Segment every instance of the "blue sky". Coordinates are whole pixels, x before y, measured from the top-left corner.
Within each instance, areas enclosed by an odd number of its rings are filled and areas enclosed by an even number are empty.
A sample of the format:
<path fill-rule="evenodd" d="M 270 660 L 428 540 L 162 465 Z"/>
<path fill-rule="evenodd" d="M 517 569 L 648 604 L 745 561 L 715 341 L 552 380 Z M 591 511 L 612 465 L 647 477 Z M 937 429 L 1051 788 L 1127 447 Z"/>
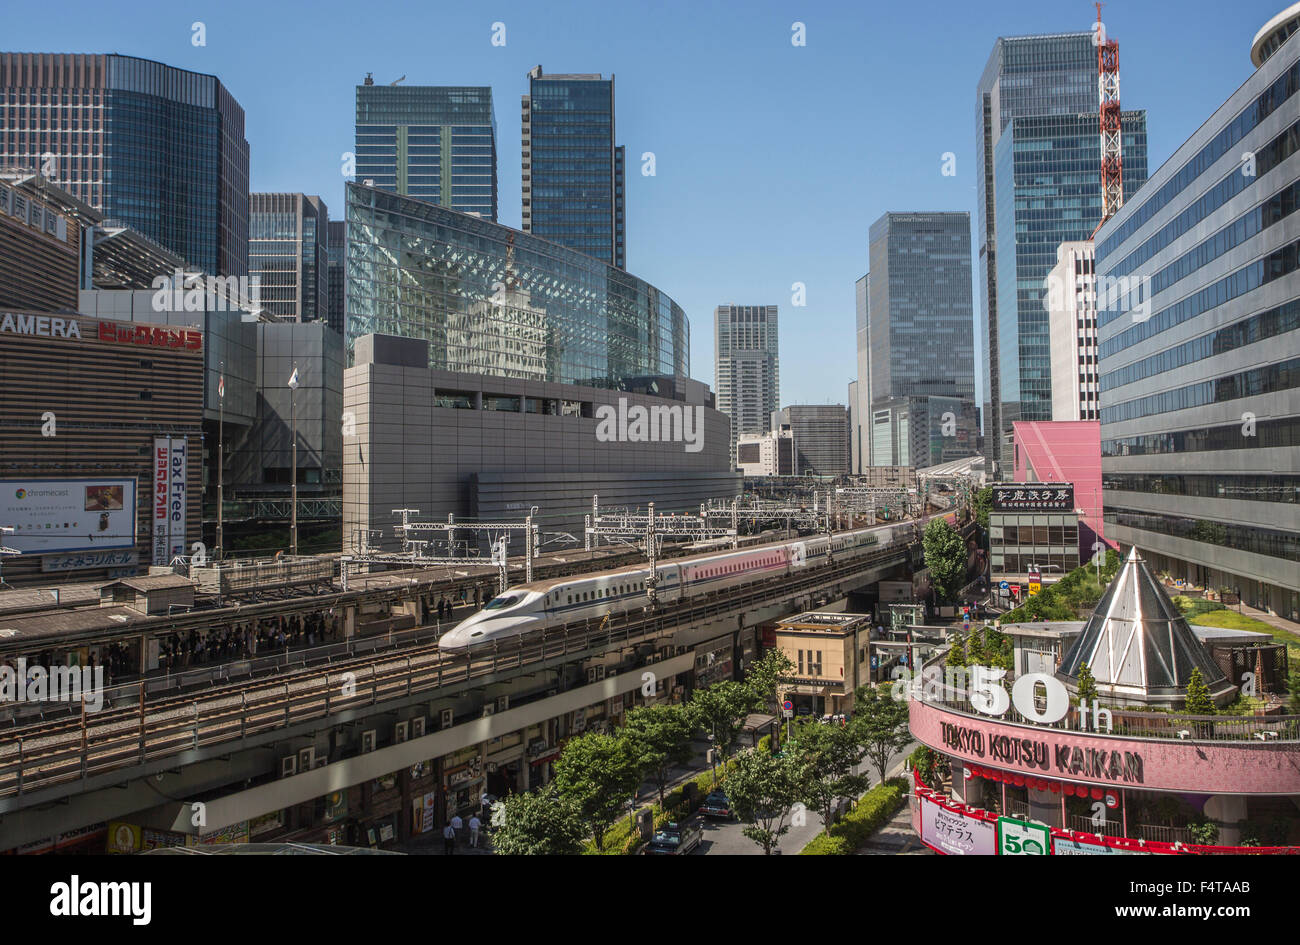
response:
<path fill-rule="evenodd" d="M 316 192 L 341 215 L 341 154 L 353 148 L 354 88 L 371 71 L 379 83 L 492 85 L 498 125 L 500 222 L 520 225 L 519 102 L 529 69 L 540 63 L 549 72 L 598 72 L 617 75 L 617 132 L 629 155 L 628 268 L 677 299 L 692 321 L 692 376 L 713 383 L 712 312 L 717 303 L 778 304 L 781 311 L 781 403 L 846 402 L 846 385 L 855 375 L 853 282 L 867 270 L 867 228 L 886 210 L 969 210 L 975 223 L 974 89 L 996 36 L 1086 30 L 1096 15 L 1091 3 L 1050 0 L 909 3 L 845 2 L 548 2 L 348 3 L 154 2 L 107 4 L 69 0 L 55 17 L 7 16 L 3 46 L 12 51 L 119 52 L 218 75 L 246 110 L 253 190 Z M 1122 103 L 1147 110 L 1152 173 L 1250 74 L 1249 44 L 1259 27 L 1287 4 L 1282 0 L 1114 1 L 1101 10 L 1110 35 L 1120 42 Z M 805 283 L 807 306 L 791 307 L 793 282 Z M 640 175 L 640 155 L 654 152 L 657 175 Z M 957 155 L 956 177 L 941 175 L 941 154 Z M 505 47 L 491 45 L 492 23 L 505 23 Z M 193 46 L 191 25 L 204 23 L 207 46 Z M 795 21 L 805 23 L 806 46 L 790 43 Z"/>

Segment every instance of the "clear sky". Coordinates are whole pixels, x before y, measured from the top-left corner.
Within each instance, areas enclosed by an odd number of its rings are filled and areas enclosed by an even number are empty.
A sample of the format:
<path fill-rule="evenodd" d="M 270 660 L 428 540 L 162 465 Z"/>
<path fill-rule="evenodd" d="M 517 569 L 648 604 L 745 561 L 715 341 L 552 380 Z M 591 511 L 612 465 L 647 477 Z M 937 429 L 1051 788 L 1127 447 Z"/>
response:
<path fill-rule="evenodd" d="M 1055 0 L 775 2 L 768 0 L 454 2 L 252 2 L 237 0 L 105 3 L 66 0 L 48 15 L 31 6 L 6 16 L 2 44 L 9 51 L 122 53 L 217 75 L 246 110 L 253 190 L 317 193 L 342 216 L 342 154 L 353 149 L 355 88 L 369 71 L 380 84 L 405 76 L 407 84 L 492 86 L 498 121 L 500 222 L 520 226 L 519 102 L 529 70 L 616 74 L 617 137 L 628 153 L 628 269 L 677 299 L 692 321 L 692 376 L 713 383 L 712 311 L 720 303 L 780 305 L 781 403 L 847 402 L 846 384 L 855 376 L 854 281 L 867 270 L 867 228 L 883 211 L 969 210 L 975 228 L 975 86 L 997 36 L 1088 30 L 1096 15 L 1092 3 Z M 1288 0 L 1114 0 L 1101 10 L 1109 35 L 1120 42 L 1122 106 L 1147 109 L 1152 173 L 1253 72 L 1248 49 L 1254 34 Z M 941 155 L 956 154 L 956 177 L 941 175 Z M 806 285 L 806 306 L 791 306 L 794 282 Z M 640 174 L 644 152 L 655 154 L 656 176 Z M 806 46 L 792 45 L 793 23 L 804 23 Z M 193 23 L 204 23 L 206 46 L 193 45 Z M 491 44 L 495 22 L 505 24 L 505 46 Z"/>

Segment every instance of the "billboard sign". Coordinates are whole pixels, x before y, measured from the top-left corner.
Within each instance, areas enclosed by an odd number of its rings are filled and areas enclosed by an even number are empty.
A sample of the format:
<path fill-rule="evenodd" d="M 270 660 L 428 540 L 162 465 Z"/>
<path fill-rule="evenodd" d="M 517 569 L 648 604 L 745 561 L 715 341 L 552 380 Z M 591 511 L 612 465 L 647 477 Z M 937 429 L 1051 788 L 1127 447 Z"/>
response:
<path fill-rule="evenodd" d="M 992 511 L 1023 512 L 1074 512 L 1073 483 L 1017 483 L 992 485 Z"/>
<path fill-rule="evenodd" d="M 950 811 L 928 798 L 921 798 L 921 837 L 924 842 L 949 855 L 995 855 L 997 850 L 996 829 L 994 822 L 968 817 L 954 811 Z"/>
<path fill-rule="evenodd" d="M 152 467 L 153 494 L 152 503 L 153 534 L 152 539 L 152 564 L 167 565 L 172 559 L 186 552 L 186 520 L 187 506 L 186 485 L 188 462 L 187 437 L 155 437 Z"/>
<path fill-rule="evenodd" d="M 1058 837 L 1054 841 L 1053 855 L 1144 855 L 1147 851 L 1126 850 L 1108 846 L 1101 843 L 1075 839 L 1063 839 Z"/>
<path fill-rule="evenodd" d="M 13 534 L 5 534 L 0 543 L 24 554 L 41 555 L 54 553 L 91 552 L 133 548 L 136 540 L 136 480 L 132 478 L 100 478 L 96 479 L 0 479 L 0 525 L 14 528 Z"/>
<path fill-rule="evenodd" d="M 1052 847 L 1050 829 L 1046 825 L 1024 821 L 1004 816 L 998 819 L 998 855 L 1050 855 Z"/>

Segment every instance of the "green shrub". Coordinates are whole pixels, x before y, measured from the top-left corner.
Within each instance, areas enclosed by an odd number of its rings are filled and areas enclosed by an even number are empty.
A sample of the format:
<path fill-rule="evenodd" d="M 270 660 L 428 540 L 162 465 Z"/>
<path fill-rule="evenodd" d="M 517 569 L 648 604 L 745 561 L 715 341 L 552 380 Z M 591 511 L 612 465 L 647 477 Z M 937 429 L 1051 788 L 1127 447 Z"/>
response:
<path fill-rule="evenodd" d="M 907 781 L 902 778 L 894 778 L 874 788 L 861 798 L 856 807 L 830 828 L 829 832 L 824 831 L 805 847 L 802 853 L 808 855 L 851 855 L 894 816 L 907 799 Z"/>

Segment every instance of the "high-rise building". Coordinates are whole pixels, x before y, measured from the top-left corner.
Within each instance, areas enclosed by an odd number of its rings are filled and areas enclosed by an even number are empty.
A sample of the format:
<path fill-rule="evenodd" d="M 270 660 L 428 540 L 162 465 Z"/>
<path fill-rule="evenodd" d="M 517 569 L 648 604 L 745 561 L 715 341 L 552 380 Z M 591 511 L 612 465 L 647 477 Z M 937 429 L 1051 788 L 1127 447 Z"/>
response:
<path fill-rule="evenodd" d="M 211 275 L 247 276 L 249 147 L 244 137 L 244 111 L 217 78 L 134 57 L 88 54 L 0 53 L 0 164 L 38 172 L 115 223 L 132 228 Z"/>
<path fill-rule="evenodd" d="M 766 433 L 779 403 L 778 306 L 763 306 L 720 305 L 715 310 L 715 384 L 718 410 L 731 419 L 731 453 L 734 463 L 738 438 L 743 435 Z"/>
<path fill-rule="evenodd" d="M 327 264 L 328 268 L 328 304 L 326 320 L 330 327 L 341 335 L 345 333 L 346 318 L 345 303 L 346 222 L 330 220 L 328 226 Z"/>
<path fill-rule="evenodd" d="M 1102 216 L 1098 60 L 1092 32 L 998 38 L 977 88 L 976 140 L 978 272 L 981 295 L 982 333 L 986 343 L 984 438 L 988 472 L 996 480 L 1012 473 L 1009 453 L 1014 420 L 1051 420 L 1051 359 L 1047 312 L 1043 306 L 1044 280 L 1056 262 L 1059 243 L 1089 238 Z M 1126 111 L 1121 114 L 1123 190 L 1128 197 L 1147 179 L 1145 111 Z"/>
<path fill-rule="evenodd" d="M 1092 240 L 1064 242 L 1058 248 L 1058 261 L 1046 280 L 1044 303 L 1048 310 L 1051 362 L 1052 420 L 1057 421 L 1097 420 L 1098 416 L 1098 398 L 1095 252 Z"/>
<path fill-rule="evenodd" d="M 828 405 L 792 405 L 774 413 L 771 420 L 772 430 L 779 435 L 788 432 L 793 440 L 794 474 L 801 476 L 836 477 L 846 475 L 849 470 L 848 414 L 843 404 Z"/>
<path fill-rule="evenodd" d="M 495 221 L 498 213 L 496 126 L 491 89 L 487 87 L 376 85 L 368 74 L 364 84 L 356 87 L 356 181 L 395 194 L 413 197 Z"/>
<path fill-rule="evenodd" d="M 856 475 L 864 475 L 871 465 L 871 441 L 872 429 L 870 395 L 870 325 L 868 301 L 870 278 L 869 273 L 856 280 L 855 288 L 857 378 L 850 387 L 850 408 L 851 470 Z"/>
<path fill-rule="evenodd" d="M 1139 549 L 1150 566 L 1209 589 L 1240 592 L 1246 603 L 1294 618 L 1300 609 L 1300 508 L 1295 499 L 1300 466 L 1300 163 L 1300 37 L 1285 34 L 1287 15 L 1260 32 L 1251 53 L 1259 68 L 1200 127 L 1096 235 L 1103 491 L 1106 535 Z"/>
<path fill-rule="evenodd" d="M 976 439 L 969 213 L 960 212 L 890 213 L 883 214 L 870 228 L 870 272 L 857 283 L 858 402 L 852 447 L 859 453 L 858 466 L 912 464 L 920 467 L 970 454 Z M 871 447 L 881 430 L 872 413 L 876 406 L 897 398 L 939 398 L 933 405 L 919 401 L 910 408 L 913 435 L 926 434 L 927 443 L 907 461 L 899 461 L 903 445 L 891 442 L 877 459 Z M 927 431 L 931 428 L 939 439 L 930 445 Z M 892 423 L 889 428 L 900 432 L 905 428 Z"/>
<path fill-rule="evenodd" d="M 329 288 L 328 248 L 329 228 L 328 208 L 319 197 L 297 193 L 252 193 L 250 197 L 249 222 L 249 274 L 258 278 L 260 307 L 281 319 L 302 322 L 328 320 Z"/>
<path fill-rule="evenodd" d="M 590 255 L 620 269 L 626 269 L 625 216 L 625 150 L 615 143 L 615 98 L 613 74 L 608 80 L 597 74 L 545 75 L 540 65 L 529 72 L 529 94 L 522 97 L 522 230 Z"/>

